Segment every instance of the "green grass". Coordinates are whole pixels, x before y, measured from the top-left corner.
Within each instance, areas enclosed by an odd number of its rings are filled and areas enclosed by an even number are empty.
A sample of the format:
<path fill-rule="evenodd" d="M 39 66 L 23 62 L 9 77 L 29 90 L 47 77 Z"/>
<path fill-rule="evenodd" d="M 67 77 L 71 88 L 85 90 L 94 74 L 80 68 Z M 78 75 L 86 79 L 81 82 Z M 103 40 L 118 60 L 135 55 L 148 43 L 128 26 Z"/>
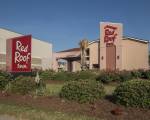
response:
<path fill-rule="evenodd" d="M 0 104 L 0 113 L 3 117 L 3 115 L 7 115 L 9 117 L 15 117 L 16 119 L 17 120 L 98 120 L 98 119 L 85 116 L 84 115 L 70 114 L 54 111 L 44 111 L 42 110 L 29 107 L 18 106 L 14 105 L 2 104 Z"/>
<path fill-rule="evenodd" d="M 112 94 L 117 86 L 117 84 L 106 84 L 108 85 L 104 85 L 105 91 L 107 96 L 108 95 L 112 95 Z"/>
<path fill-rule="evenodd" d="M 45 94 L 43 95 L 50 96 L 58 96 L 61 89 L 63 85 L 64 84 L 47 84 L 46 87 Z"/>

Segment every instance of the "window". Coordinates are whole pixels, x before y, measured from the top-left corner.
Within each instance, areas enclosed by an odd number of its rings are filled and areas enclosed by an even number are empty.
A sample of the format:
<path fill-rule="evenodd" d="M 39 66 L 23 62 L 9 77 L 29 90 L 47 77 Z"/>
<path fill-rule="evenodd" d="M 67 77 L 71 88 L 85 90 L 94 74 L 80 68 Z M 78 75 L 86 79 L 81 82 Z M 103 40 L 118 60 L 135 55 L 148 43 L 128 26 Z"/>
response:
<path fill-rule="evenodd" d="M 99 64 L 93 64 L 93 68 L 96 69 L 100 68 L 99 67 Z"/>
<path fill-rule="evenodd" d="M 89 48 L 87 48 L 86 51 L 86 56 L 89 56 L 90 52 L 89 54 Z"/>
<path fill-rule="evenodd" d="M 86 57 L 86 60 L 89 61 L 89 57 Z"/>

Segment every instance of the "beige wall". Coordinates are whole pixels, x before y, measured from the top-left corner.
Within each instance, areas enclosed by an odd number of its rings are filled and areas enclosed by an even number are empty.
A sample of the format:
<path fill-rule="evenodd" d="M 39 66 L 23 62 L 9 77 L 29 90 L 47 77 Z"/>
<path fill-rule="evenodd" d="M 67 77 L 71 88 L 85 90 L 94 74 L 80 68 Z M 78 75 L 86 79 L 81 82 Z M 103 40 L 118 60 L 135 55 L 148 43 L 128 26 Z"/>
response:
<path fill-rule="evenodd" d="M 125 39 L 127 40 L 122 40 L 122 70 L 124 69 L 128 70 L 139 69 L 147 69 L 149 65 L 148 64 L 148 43 L 145 43 L 131 40 Z"/>
<path fill-rule="evenodd" d="M 93 67 L 93 64 L 99 64 L 99 53 L 100 51 L 99 46 L 99 42 L 101 41 L 96 41 L 89 43 L 89 47 L 88 45 L 89 51 L 89 61 L 90 69 L 94 68 Z"/>
<path fill-rule="evenodd" d="M 80 51 L 72 51 L 68 52 L 63 52 L 53 53 L 53 70 L 58 71 L 59 66 L 58 63 L 59 58 L 60 59 L 64 59 L 65 61 L 65 58 L 70 57 L 78 57 L 80 55 Z M 81 61 L 73 61 L 72 64 L 72 70 L 73 72 L 78 71 L 82 70 L 80 68 L 80 63 L 79 62 Z M 68 67 L 68 62 L 67 65 Z"/>
<path fill-rule="evenodd" d="M 78 61 L 74 61 L 72 62 L 73 66 L 73 72 L 80 71 L 81 71 L 81 67 L 80 60 Z"/>
<path fill-rule="evenodd" d="M 37 64 L 33 62 L 32 63 L 33 68 L 37 67 L 38 68 L 42 68 L 43 70 L 46 69 L 51 69 L 52 67 L 52 44 L 46 42 L 33 38 L 32 39 L 32 58 L 42 59 L 41 60 L 41 64 Z M 6 54 L 6 40 L 10 38 L 21 36 L 23 35 L 6 29 L 0 28 L 0 54 Z M 6 64 L 4 63 L 0 63 L 1 64 Z"/>
<path fill-rule="evenodd" d="M 41 65 L 42 69 L 45 69 L 43 70 L 48 69 L 52 69 L 52 44 L 38 40 L 39 39 L 32 38 L 32 57 L 35 58 L 40 58 L 41 60 Z"/>

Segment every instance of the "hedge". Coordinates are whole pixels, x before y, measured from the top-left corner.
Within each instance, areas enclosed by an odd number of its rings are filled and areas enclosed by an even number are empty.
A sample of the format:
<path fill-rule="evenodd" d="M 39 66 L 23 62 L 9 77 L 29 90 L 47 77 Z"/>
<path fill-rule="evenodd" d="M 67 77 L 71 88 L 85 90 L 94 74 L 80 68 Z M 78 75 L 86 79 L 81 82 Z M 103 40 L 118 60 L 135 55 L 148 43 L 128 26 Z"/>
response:
<path fill-rule="evenodd" d="M 10 80 L 3 76 L 0 76 L 0 90 L 5 90 L 6 87 L 9 81 Z"/>
<path fill-rule="evenodd" d="M 44 70 L 46 71 L 41 71 L 40 74 L 40 78 L 43 80 L 53 80 L 55 72 L 52 70 Z"/>
<path fill-rule="evenodd" d="M 146 80 L 133 80 L 125 82 L 118 86 L 114 92 L 114 95 L 116 103 L 117 103 L 127 106 L 137 107 L 150 108 L 150 81 Z"/>
<path fill-rule="evenodd" d="M 98 99 L 102 98 L 104 95 L 105 94 L 103 85 L 101 83 L 97 82 L 94 80 L 83 80 L 85 81 L 81 80 L 83 81 L 73 81 L 69 82 L 63 86 L 60 93 L 60 97 L 65 98 L 69 100 L 73 100 L 78 102 L 81 103 L 89 102 L 93 102 Z"/>
<path fill-rule="evenodd" d="M 20 76 L 18 77 L 14 80 L 11 81 L 10 84 L 8 91 L 14 93 L 22 94 L 23 95 L 28 94 L 32 94 L 32 93 L 36 91 L 34 90 L 40 89 L 42 87 L 46 87 L 46 85 L 41 79 L 39 83 L 36 83 L 34 79 L 35 78 L 30 77 Z"/>

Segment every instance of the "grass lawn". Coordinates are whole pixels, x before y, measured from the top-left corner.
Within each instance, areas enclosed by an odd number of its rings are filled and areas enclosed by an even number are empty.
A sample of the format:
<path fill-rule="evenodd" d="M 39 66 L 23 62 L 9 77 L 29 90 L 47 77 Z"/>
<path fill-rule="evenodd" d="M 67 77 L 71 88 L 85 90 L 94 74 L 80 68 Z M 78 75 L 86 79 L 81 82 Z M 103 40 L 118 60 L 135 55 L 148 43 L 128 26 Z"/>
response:
<path fill-rule="evenodd" d="M 13 105 L 0 104 L 0 120 L 2 116 L 3 117 L 7 116 L 7 119 L 12 120 L 99 120 L 95 118 L 92 118 L 82 115 L 83 116 L 75 114 L 70 114 L 54 111 L 47 111 L 36 109 L 35 108 L 19 106 Z"/>
<path fill-rule="evenodd" d="M 112 95 L 112 94 L 117 86 L 117 84 L 108 84 L 104 85 L 104 86 L 106 94 L 107 95 Z"/>
<path fill-rule="evenodd" d="M 48 96 L 58 96 L 61 89 L 63 85 L 64 84 L 56 84 L 52 83 L 54 84 L 46 84 L 46 88 L 45 95 Z"/>

